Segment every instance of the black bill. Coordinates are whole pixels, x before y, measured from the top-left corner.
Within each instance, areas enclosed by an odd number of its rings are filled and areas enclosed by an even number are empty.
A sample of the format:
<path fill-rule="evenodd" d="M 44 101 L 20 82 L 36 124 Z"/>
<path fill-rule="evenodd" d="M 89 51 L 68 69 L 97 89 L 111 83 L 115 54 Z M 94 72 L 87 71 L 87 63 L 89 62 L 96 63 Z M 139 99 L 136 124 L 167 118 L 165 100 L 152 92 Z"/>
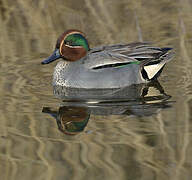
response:
<path fill-rule="evenodd" d="M 61 56 L 59 50 L 60 49 L 55 49 L 55 50 L 52 55 L 48 57 L 48 58 L 41 62 L 41 64 L 48 64 L 60 58 L 61 58 Z"/>

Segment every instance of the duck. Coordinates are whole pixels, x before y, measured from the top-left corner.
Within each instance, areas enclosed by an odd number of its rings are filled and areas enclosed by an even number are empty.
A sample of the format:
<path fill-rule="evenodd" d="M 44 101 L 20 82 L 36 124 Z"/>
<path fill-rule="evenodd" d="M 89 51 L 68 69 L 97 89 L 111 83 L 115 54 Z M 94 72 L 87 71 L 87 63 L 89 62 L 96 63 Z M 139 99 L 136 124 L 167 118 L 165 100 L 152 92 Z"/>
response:
<path fill-rule="evenodd" d="M 58 62 L 54 70 L 53 77 L 53 86 L 59 86 L 67 88 L 74 88 L 97 89 L 113 89 L 120 88 L 128 86 L 135 84 L 147 83 L 157 79 L 160 75 L 166 64 L 168 62 L 173 58 L 174 54 L 171 47 L 163 47 L 163 48 L 154 46 L 149 42 L 136 42 L 121 44 L 109 45 L 105 45 L 93 48 L 90 48 L 88 41 L 84 33 L 79 30 L 74 29 L 70 29 L 61 34 L 57 40 L 56 44 L 55 49 L 51 56 L 41 62 L 42 65 L 48 64 L 58 59 L 63 59 Z"/>

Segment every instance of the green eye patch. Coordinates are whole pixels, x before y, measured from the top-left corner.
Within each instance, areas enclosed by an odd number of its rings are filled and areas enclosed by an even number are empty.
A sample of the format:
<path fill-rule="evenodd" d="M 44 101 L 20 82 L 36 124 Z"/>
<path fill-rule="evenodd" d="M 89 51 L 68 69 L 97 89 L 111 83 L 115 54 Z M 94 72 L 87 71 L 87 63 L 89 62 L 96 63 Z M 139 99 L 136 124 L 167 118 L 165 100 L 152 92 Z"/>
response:
<path fill-rule="evenodd" d="M 68 35 L 64 41 L 65 44 L 72 46 L 80 46 L 84 47 L 88 52 L 89 48 L 88 41 L 80 34 L 70 34 L 72 35 Z"/>

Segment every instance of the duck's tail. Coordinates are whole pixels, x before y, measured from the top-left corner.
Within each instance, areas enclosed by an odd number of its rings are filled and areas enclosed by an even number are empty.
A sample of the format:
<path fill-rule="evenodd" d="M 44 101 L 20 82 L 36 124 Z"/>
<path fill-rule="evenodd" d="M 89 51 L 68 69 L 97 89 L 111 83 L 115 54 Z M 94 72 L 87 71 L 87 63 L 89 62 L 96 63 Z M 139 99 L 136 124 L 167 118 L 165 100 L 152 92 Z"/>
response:
<path fill-rule="evenodd" d="M 174 56 L 175 53 L 173 52 L 168 52 L 173 48 L 161 48 L 162 53 L 160 54 L 158 58 L 152 59 L 149 60 L 144 63 L 142 67 L 142 74 L 144 79 L 152 80 L 157 79 L 160 75 L 166 63 L 170 61 Z"/>

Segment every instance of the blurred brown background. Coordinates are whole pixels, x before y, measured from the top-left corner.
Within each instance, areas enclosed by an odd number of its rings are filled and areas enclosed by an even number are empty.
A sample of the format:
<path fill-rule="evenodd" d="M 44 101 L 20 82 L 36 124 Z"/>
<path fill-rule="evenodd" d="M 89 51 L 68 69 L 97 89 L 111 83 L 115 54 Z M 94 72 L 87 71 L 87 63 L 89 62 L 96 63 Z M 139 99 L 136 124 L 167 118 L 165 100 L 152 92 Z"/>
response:
<path fill-rule="evenodd" d="M 192 0 L 163 0 L 159 1 L 147 0 L 96 0 L 46 0 L 0 0 L 0 85 L 0 172 L 2 180 L 30 180 L 90 179 L 115 179 L 170 180 L 191 179 L 192 175 L 191 111 L 192 105 L 192 60 Z M 48 56 L 53 51 L 57 37 L 68 28 L 75 28 L 85 32 L 91 47 L 99 45 L 137 41 L 151 41 L 160 46 L 169 46 L 175 48 L 176 56 L 167 66 L 160 79 L 161 84 L 164 88 L 166 93 L 172 96 L 172 100 L 176 101 L 173 107 L 150 117 L 118 116 L 100 116 L 92 115 L 86 128 L 92 132 L 91 134 L 82 133 L 76 136 L 67 136 L 58 131 L 56 123 L 53 118 L 41 112 L 43 106 L 50 106 L 57 109 L 60 102 L 53 96 L 51 84 L 52 73 L 54 64 L 45 66 L 40 65 L 41 60 Z"/>

